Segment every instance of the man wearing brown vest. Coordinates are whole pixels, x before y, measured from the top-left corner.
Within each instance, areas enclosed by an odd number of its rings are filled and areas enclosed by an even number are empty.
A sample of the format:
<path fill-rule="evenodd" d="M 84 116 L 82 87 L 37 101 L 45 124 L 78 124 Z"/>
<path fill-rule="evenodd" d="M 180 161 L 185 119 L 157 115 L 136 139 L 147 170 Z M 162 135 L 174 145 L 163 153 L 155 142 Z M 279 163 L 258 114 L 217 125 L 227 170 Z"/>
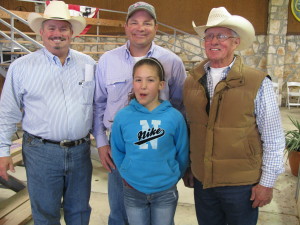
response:
<path fill-rule="evenodd" d="M 283 172 L 283 151 L 285 144 L 284 136 L 281 124 L 280 114 L 270 77 L 265 73 L 252 68 L 243 64 L 241 57 L 234 54 L 234 50 L 242 50 L 248 48 L 253 42 L 255 38 L 255 32 L 251 23 L 243 17 L 230 14 L 224 7 L 211 9 L 206 25 L 197 27 L 193 24 L 195 31 L 203 38 L 207 59 L 195 67 L 185 82 L 184 91 L 184 103 L 186 108 L 187 118 L 190 129 L 190 147 L 191 168 L 184 177 L 185 185 L 194 188 L 195 205 L 198 222 L 202 225 L 256 225 L 258 217 L 258 208 L 271 202 L 274 184 L 279 174 Z"/>

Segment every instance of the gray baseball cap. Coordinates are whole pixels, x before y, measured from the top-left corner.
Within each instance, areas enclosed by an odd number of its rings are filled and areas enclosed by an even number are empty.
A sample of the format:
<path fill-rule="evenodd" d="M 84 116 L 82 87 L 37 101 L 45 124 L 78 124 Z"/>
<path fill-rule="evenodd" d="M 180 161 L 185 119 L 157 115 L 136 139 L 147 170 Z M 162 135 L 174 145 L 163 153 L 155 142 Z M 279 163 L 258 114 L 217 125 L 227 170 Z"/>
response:
<path fill-rule="evenodd" d="M 141 10 L 143 10 L 149 13 L 154 19 L 156 22 L 156 17 L 155 8 L 151 5 L 145 2 L 137 2 L 129 6 L 127 15 L 126 20 L 127 22 L 129 18 L 134 12 Z"/>

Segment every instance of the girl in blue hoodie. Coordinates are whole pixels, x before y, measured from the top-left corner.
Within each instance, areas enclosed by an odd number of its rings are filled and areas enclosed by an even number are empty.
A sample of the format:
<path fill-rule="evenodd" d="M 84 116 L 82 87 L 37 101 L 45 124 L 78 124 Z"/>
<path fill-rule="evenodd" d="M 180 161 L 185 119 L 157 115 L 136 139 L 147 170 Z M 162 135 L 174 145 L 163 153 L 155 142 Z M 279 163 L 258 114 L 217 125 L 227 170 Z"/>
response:
<path fill-rule="evenodd" d="M 187 127 L 184 119 L 181 113 L 171 106 L 170 101 L 164 101 L 159 99 L 159 93 L 164 87 L 164 69 L 160 62 L 154 58 L 144 58 L 136 63 L 133 69 L 133 98 L 128 106 L 119 111 L 115 117 L 112 128 L 111 139 L 112 153 L 113 159 L 123 179 L 124 189 L 124 201 L 127 214 L 130 225 L 172 225 L 177 204 L 178 198 L 178 193 L 176 185 L 179 180 L 183 175 L 188 165 L 189 157 L 189 149 Z"/>

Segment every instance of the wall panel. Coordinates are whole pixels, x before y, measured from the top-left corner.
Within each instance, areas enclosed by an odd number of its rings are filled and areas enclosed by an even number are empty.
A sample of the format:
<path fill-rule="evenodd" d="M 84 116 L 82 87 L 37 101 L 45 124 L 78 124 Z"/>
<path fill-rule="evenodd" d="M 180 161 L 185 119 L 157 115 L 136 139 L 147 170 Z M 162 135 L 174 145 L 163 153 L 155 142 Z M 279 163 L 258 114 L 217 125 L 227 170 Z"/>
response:
<path fill-rule="evenodd" d="M 214 7 L 225 6 L 230 13 L 244 16 L 252 22 L 255 28 L 257 34 L 266 34 L 267 30 L 268 12 L 268 0 L 241 0 L 237 1 L 233 0 L 212 0 L 208 1 L 200 0 L 163 0 L 159 1 L 155 0 L 146 0 L 150 3 L 155 6 L 159 21 L 163 23 L 191 33 L 195 34 L 191 24 L 193 19 L 197 25 L 201 25 L 205 24 L 210 10 Z M 129 5 L 137 1 L 134 0 L 84 0 L 86 1 L 78 0 L 65 0 L 66 3 L 73 4 L 78 4 L 107 9 L 122 11 L 126 12 Z M 16 0 L 1 0 L 0 5 L 1 5 L 10 9 L 14 9 L 18 6 L 23 6 L 30 11 L 34 10 L 34 4 L 30 3 L 20 2 Z M 103 18 L 118 19 L 125 20 L 125 15 L 119 14 L 113 14 L 105 12 L 101 12 L 100 16 Z M 102 27 L 100 31 L 111 33 L 123 32 L 123 29 L 109 28 Z M 95 28 L 91 30 L 95 33 Z"/>

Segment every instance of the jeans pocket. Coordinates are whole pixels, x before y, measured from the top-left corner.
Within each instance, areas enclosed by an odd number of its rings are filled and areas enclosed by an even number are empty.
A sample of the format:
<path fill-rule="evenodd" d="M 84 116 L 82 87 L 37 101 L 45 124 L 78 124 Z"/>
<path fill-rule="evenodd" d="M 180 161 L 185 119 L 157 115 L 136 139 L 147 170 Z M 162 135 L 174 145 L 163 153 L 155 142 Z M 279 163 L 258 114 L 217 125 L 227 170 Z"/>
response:
<path fill-rule="evenodd" d="M 34 137 L 28 133 L 26 132 L 24 132 L 23 137 L 23 142 L 22 140 L 23 148 L 26 146 L 34 146 L 41 145 L 43 144 L 41 140 L 35 137 Z"/>

